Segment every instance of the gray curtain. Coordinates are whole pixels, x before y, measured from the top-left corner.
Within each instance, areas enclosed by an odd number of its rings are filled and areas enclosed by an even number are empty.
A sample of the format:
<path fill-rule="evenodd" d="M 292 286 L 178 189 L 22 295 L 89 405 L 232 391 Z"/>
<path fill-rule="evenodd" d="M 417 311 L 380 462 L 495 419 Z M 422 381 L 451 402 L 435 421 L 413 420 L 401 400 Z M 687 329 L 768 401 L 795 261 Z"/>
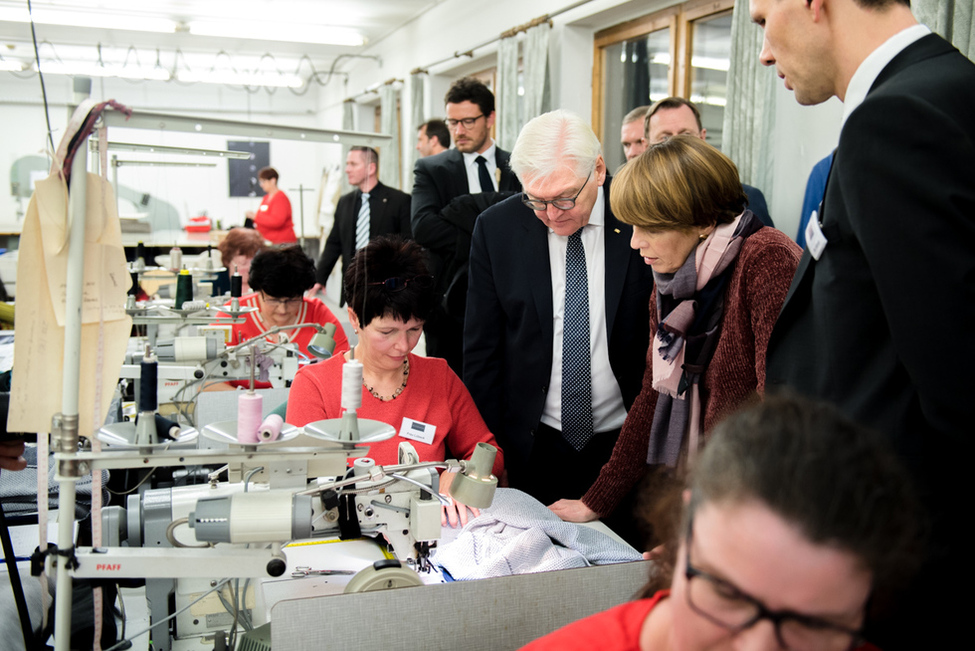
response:
<path fill-rule="evenodd" d="M 523 111 L 520 117 L 519 130 L 529 120 L 549 110 L 550 102 L 550 94 L 548 60 L 549 37 L 551 29 L 550 22 L 546 21 L 527 30 L 526 34 L 524 56 L 524 86 Z"/>
<path fill-rule="evenodd" d="M 356 102 L 352 99 L 347 99 L 343 104 L 343 108 L 342 129 L 346 131 L 355 131 Z M 345 174 L 341 174 L 340 188 L 342 194 L 349 192 L 351 189 Z M 349 149 L 349 145 L 343 145 L 342 150 L 341 159 L 339 163 L 339 170 L 344 169 L 345 162 Z"/>
<path fill-rule="evenodd" d="M 724 113 L 722 150 L 737 164 L 743 182 L 763 189 L 770 204 L 774 161 L 772 135 L 775 125 L 775 71 L 760 65 L 759 56 L 763 41 L 763 32 L 751 22 L 748 1 L 735 2 L 732 23 L 730 65 L 728 76 L 727 104 Z"/>
<path fill-rule="evenodd" d="M 973 0 L 913 0 L 912 6 L 915 17 L 934 31 L 949 41 L 965 55 L 970 59 L 975 60 L 975 24 L 973 20 Z"/>
<path fill-rule="evenodd" d="M 498 143 L 501 148 L 510 151 L 514 144 L 521 126 L 518 108 L 518 40 L 516 35 L 500 39 L 498 54 L 498 88 L 496 93 L 497 101 L 497 129 Z"/>
<path fill-rule="evenodd" d="M 380 158 L 379 180 L 385 184 L 397 188 L 401 187 L 399 151 L 400 133 L 398 119 L 397 103 L 399 91 L 394 84 L 385 84 L 380 88 L 381 116 L 380 124 L 382 133 L 392 136 L 392 140 L 388 144 L 383 146 Z"/>
<path fill-rule="evenodd" d="M 411 137 L 406 141 L 412 143 L 412 137 L 416 132 L 417 128 L 426 121 L 424 106 L 424 96 L 425 82 L 427 75 L 426 71 L 414 72 L 411 76 L 411 122 L 408 126 L 407 132 Z M 412 174 L 416 161 L 419 157 L 419 153 L 414 146 L 411 146 L 409 184 L 411 188 L 413 184 Z"/>

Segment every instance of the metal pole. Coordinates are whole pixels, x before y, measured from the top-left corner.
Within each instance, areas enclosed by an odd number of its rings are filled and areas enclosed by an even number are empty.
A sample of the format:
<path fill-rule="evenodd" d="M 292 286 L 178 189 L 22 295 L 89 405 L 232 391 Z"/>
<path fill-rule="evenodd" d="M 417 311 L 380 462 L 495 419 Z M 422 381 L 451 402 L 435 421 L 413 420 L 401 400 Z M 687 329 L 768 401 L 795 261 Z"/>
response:
<path fill-rule="evenodd" d="M 62 426 L 55 442 L 55 451 L 68 456 L 76 455 L 79 435 L 79 386 L 82 318 L 87 175 L 87 148 L 79 145 L 72 163 L 68 215 L 70 226 L 69 253 L 66 279 L 64 361 L 62 392 Z M 73 550 L 73 543 L 76 484 L 80 474 L 79 463 L 76 459 L 59 459 L 57 474 L 59 485 L 58 532 L 58 550 Z M 71 632 L 72 579 L 67 566 L 68 558 L 58 555 L 55 606 L 55 647 L 57 651 L 69 651 Z"/>

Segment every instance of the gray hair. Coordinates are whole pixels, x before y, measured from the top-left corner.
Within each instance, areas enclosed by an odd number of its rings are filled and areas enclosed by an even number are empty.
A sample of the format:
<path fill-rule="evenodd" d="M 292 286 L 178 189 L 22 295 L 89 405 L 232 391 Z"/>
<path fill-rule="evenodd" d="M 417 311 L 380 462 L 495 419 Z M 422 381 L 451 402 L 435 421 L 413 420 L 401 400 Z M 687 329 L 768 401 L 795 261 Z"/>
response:
<path fill-rule="evenodd" d="M 510 166 L 524 186 L 528 178 L 547 177 L 566 167 L 572 167 L 577 176 L 584 176 L 593 171 L 602 152 L 600 143 L 592 129 L 580 116 L 572 112 L 560 109 L 533 118 L 522 129 L 510 157 Z"/>

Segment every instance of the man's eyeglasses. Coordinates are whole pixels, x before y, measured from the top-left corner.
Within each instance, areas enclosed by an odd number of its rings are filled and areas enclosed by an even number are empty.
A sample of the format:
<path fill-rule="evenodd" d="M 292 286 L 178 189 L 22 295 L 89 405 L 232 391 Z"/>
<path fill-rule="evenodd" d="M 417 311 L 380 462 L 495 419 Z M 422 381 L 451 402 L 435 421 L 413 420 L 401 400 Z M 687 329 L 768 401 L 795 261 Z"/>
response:
<path fill-rule="evenodd" d="M 477 115 L 479 116 L 460 119 L 446 119 L 445 121 L 450 129 L 455 129 L 460 124 L 466 129 L 472 128 L 478 120 L 484 116 L 484 114 Z"/>
<path fill-rule="evenodd" d="M 273 307 L 281 306 L 287 308 L 291 308 L 299 306 L 303 301 L 302 297 L 297 297 L 285 299 L 270 297 L 262 291 L 261 294 L 264 301 Z"/>
<path fill-rule="evenodd" d="M 576 195 L 570 198 L 558 198 L 551 200 L 531 199 L 527 193 L 523 193 L 522 198 L 523 204 L 535 211 L 546 211 L 549 204 L 560 210 L 566 211 L 572 209 L 575 205 L 578 198 L 592 176 L 591 171 L 586 180 Z"/>
<path fill-rule="evenodd" d="M 419 289 L 432 289 L 434 282 L 433 276 L 427 275 L 420 275 L 411 278 L 395 277 L 379 282 L 368 283 L 368 286 L 382 286 L 387 292 L 394 293 L 404 290 L 410 283 L 414 283 Z"/>
<path fill-rule="evenodd" d="M 793 651 L 852 650 L 862 642 L 861 631 L 844 627 L 819 618 L 789 611 L 773 611 L 757 599 L 741 591 L 730 583 L 693 567 L 690 561 L 690 551 L 692 536 L 692 521 L 689 521 L 686 541 L 685 574 L 687 581 L 686 595 L 688 604 L 693 611 L 715 624 L 735 632 L 747 629 L 764 619 L 772 621 L 779 647 Z"/>

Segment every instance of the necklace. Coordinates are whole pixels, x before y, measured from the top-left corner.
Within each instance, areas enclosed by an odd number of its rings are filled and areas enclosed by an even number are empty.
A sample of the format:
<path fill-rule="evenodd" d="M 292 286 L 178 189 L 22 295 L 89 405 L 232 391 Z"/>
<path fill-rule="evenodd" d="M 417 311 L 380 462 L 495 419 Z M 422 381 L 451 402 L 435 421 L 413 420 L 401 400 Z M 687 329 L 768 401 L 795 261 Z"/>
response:
<path fill-rule="evenodd" d="M 377 392 L 363 380 L 363 384 L 367 389 L 371 395 L 381 401 L 391 401 L 398 397 L 406 387 L 410 369 L 409 360 L 408 358 L 404 360 L 403 369 L 403 380 L 401 385 L 388 397 L 384 397 Z"/>

